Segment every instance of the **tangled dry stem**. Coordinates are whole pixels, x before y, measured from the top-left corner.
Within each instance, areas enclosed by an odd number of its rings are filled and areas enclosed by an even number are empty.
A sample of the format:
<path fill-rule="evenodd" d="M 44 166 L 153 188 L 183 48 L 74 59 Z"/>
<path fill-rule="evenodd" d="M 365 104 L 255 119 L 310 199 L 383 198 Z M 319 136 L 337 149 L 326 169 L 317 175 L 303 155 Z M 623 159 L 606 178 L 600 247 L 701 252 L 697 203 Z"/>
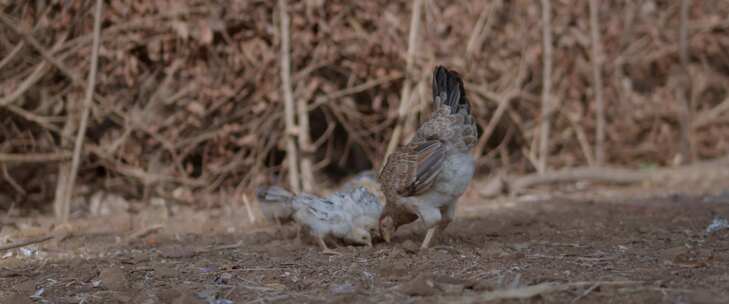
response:
<path fill-rule="evenodd" d="M 629 167 L 674 165 L 683 162 L 681 136 L 686 133 L 698 161 L 722 157 L 729 148 L 728 64 L 722 51 L 729 43 L 726 35 L 729 4 L 722 2 L 598 2 L 593 9 L 600 15 L 596 41 L 591 27 L 589 3 L 550 2 L 552 43 L 543 44 L 540 4 L 529 1 L 445 3 L 422 1 L 306 1 L 289 3 L 290 33 L 290 98 L 306 106 L 311 147 L 298 152 L 309 154 L 314 178 L 378 167 L 387 151 L 388 141 L 398 127 L 407 139 L 408 124 L 400 114 L 405 106 L 413 123 L 427 111 L 427 78 L 435 63 L 447 65 L 463 73 L 483 136 L 476 150 L 480 173 L 503 168 L 514 174 L 531 173 L 539 167 L 559 168 L 586 165 L 601 158 L 593 151 L 604 151 L 605 164 Z M 142 187 L 172 198 L 178 189 L 208 192 L 231 188 L 246 189 L 290 172 L 285 156 L 287 139 L 291 137 L 285 126 L 282 62 L 281 16 L 276 2 L 254 1 L 215 3 L 197 0 L 112 2 L 101 15 L 100 43 L 96 84 L 91 89 L 81 75 L 88 75 L 93 45 L 93 1 L 78 0 L 60 3 L 16 2 L 5 7 L 0 17 L 0 161 L 5 167 L 0 189 L 18 201 L 51 201 L 55 194 L 52 185 L 70 168 L 60 169 L 71 155 L 85 91 L 93 89 L 87 128 L 79 158 L 78 183 L 109 187 L 127 185 L 123 190 L 136 196 Z M 591 46 L 601 44 L 603 115 L 599 107 Z M 548 117 L 550 129 L 546 151 L 540 151 L 540 128 Z M 410 40 L 414 10 L 420 6 L 417 47 Z M 549 96 L 551 113 L 542 113 L 540 96 Z M 552 71 L 547 70 L 542 59 L 551 45 Z M 675 83 L 685 83 L 685 94 L 675 94 Z M 683 66 L 684 73 L 671 72 L 675 66 Z M 599 130 L 604 115 L 604 132 Z"/>

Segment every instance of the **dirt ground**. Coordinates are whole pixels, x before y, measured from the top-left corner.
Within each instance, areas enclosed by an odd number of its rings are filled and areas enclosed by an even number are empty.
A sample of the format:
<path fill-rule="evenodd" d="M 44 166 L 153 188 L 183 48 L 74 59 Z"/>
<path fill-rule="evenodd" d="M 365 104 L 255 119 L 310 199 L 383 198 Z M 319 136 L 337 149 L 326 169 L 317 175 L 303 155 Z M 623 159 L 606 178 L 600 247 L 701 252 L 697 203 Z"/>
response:
<path fill-rule="evenodd" d="M 516 303 L 729 303 L 729 228 L 706 235 L 707 226 L 717 217 L 729 217 L 729 191 L 718 190 L 710 194 L 626 195 L 603 198 L 587 198 L 583 195 L 540 197 L 496 203 L 471 197 L 459 207 L 459 218 L 442 234 L 436 237 L 433 248 L 423 251 L 416 250 L 425 233 L 416 224 L 400 231 L 391 244 L 379 243 L 372 247 L 338 247 L 341 256 L 322 255 L 317 247 L 305 241 L 297 241 L 293 227 L 256 226 L 247 232 L 155 233 L 143 237 L 129 238 L 123 232 L 75 233 L 62 239 L 0 253 L 0 303 L 422 303 L 479 303 L 483 302 Z"/>

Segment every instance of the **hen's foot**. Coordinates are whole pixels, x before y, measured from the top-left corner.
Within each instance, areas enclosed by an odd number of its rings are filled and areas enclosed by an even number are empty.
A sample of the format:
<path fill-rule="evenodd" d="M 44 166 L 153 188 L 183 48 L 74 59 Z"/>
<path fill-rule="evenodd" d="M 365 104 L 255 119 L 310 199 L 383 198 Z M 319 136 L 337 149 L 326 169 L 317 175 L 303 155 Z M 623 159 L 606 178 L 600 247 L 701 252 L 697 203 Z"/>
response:
<path fill-rule="evenodd" d="M 433 228 L 428 229 L 426 236 L 420 248 L 421 250 L 426 249 L 428 248 L 436 231 L 437 228 L 435 227 L 431 227 Z"/>

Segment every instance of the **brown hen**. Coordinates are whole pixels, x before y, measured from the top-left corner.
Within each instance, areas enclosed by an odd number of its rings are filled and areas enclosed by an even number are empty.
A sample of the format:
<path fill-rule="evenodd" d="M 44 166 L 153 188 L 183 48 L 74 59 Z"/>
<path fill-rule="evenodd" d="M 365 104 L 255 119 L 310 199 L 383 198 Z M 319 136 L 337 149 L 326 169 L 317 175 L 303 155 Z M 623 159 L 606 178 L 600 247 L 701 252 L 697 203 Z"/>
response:
<path fill-rule="evenodd" d="M 388 243 L 394 232 L 402 225 L 410 223 L 420 218 L 428 228 L 427 234 L 420 248 L 427 248 L 437 229 L 444 230 L 454 216 L 456 203 L 465 191 L 471 180 L 474 172 L 474 161 L 469 152 L 478 139 L 477 128 L 471 115 L 469 102 L 466 97 L 462 81 L 458 74 L 439 65 L 433 72 L 433 98 L 434 110 L 432 116 L 418 128 L 414 137 L 408 144 L 400 147 L 389 156 L 378 178 L 387 202 L 380 219 L 379 226 L 382 235 Z"/>

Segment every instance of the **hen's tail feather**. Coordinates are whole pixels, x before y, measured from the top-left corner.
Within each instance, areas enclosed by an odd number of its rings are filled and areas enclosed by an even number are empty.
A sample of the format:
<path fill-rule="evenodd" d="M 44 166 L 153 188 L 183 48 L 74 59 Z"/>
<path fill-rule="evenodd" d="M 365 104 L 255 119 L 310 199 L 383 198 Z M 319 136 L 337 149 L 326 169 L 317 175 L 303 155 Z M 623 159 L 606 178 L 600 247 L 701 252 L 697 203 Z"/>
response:
<path fill-rule="evenodd" d="M 450 109 L 451 115 L 457 113 L 463 108 L 467 113 L 470 114 L 470 105 L 465 95 L 465 91 L 462 80 L 456 71 L 450 71 L 443 66 L 436 66 L 433 73 L 433 83 L 432 87 L 433 93 L 433 101 L 437 103 L 442 103 L 448 106 Z"/>

